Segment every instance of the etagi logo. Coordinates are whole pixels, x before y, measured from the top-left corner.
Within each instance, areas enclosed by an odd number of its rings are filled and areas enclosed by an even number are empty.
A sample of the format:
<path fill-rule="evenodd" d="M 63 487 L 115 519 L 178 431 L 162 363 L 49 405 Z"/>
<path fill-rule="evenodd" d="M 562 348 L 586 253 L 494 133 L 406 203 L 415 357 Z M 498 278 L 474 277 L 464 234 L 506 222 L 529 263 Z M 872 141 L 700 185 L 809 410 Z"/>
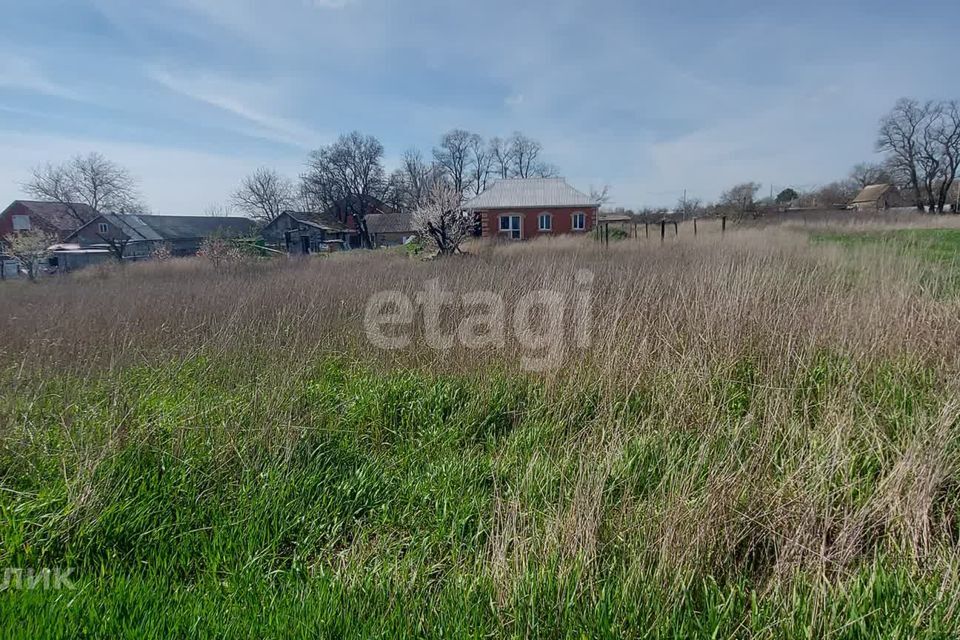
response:
<path fill-rule="evenodd" d="M 578 270 L 574 276 L 574 287 L 567 291 L 544 289 L 533 290 L 520 295 L 512 309 L 508 309 L 504 294 L 488 290 L 473 291 L 457 295 L 444 289 L 439 278 L 426 281 L 423 290 L 412 296 L 397 290 L 377 292 L 367 302 L 364 317 L 364 330 L 369 341 L 377 347 L 393 350 L 408 348 L 413 340 L 411 334 L 419 313 L 422 323 L 424 341 L 429 348 L 444 352 L 458 344 L 469 349 L 502 349 L 506 347 L 508 338 L 513 337 L 521 347 L 521 366 L 529 371 L 546 371 L 557 367 L 562 362 L 569 342 L 581 350 L 590 347 L 592 338 L 593 313 L 592 294 L 594 275 L 589 270 Z M 464 313 L 455 328 L 443 326 L 442 319 L 458 309 Z"/>
<path fill-rule="evenodd" d="M 3 580 L 0 584 L 0 591 L 15 590 L 72 590 L 76 588 L 70 577 L 73 569 L 69 568 L 65 569 L 57 568 L 53 569 L 45 568 L 36 570 L 32 568 L 19 568 L 9 567 L 4 570 Z"/>

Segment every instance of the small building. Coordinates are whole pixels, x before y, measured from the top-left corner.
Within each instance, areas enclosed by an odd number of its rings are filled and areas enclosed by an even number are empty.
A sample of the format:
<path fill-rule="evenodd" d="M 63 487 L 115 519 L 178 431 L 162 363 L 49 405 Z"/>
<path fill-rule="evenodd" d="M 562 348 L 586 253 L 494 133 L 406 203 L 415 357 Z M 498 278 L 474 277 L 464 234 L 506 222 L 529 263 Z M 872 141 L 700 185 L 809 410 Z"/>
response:
<path fill-rule="evenodd" d="M 386 247 L 404 244 L 416 235 L 413 226 L 411 213 L 377 213 L 367 215 L 365 219 L 373 247 Z"/>
<path fill-rule="evenodd" d="M 76 244 L 81 249 L 104 249 L 112 251 L 114 255 L 122 250 L 124 259 L 138 260 L 150 257 L 154 251 L 163 246 L 167 246 L 173 256 L 195 255 L 205 240 L 212 237 L 229 238 L 248 238 L 256 236 L 256 223 L 251 219 L 238 217 L 181 216 L 118 214 L 101 214 L 68 236 L 66 240 Z"/>
<path fill-rule="evenodd" d="M 858 211 L 880 211 L 902 206 L 902 199 L 898 190 L 893 186 L 889 184 L 875 184 L 864 187 L 852 201 L 849 208 Z"/>
<path fill-rule="evenodd" d="M 569 186 L 563 178 L 536 178 L 532 179 L 506 179 L 498 180 L 479 195 L 465 203 L 464 209 L 473 214 L 476 222 L 475 234 L 484 237 L 525 240 L 543 236 L 552 236 L 562 234 L 586 234 L 595 227 L 599 204 L 583 193 Z"/>
<path fill-rule="evenodd" d="M 357 237 L 360 233 L 333 214 L 329 213 L 284 211 L 261 230 L 260 235 L 267 247 L 277 249 L 293 255 L 305 255 L 358 246 Z"/>
<path fill-rule="evenodd" d="M 374 215 L 389 215 L 398 213 L 398 210 L 375 197 L 369 195 L 362 198 L 362 207 L 359 198 L 355 196 L 341 198 L 322 213 L 326 220 L 334 220 L 343 227 L 354 232 L 349 239 L 351 247 L 358 248 L 362 246 L 362 239 L 357 228 L 354 213 L 359 213 L 361 209 L 365 220 Z M 372 234 L 368 227 L 368 233 Z"/>
<path fill-rule="evenodd" d="M 0 237 L 23 231 L 32 231 L 39 230 L 55 236 L 60 240 L 64 240 L 75 231 L 100 214 L 94 208 L 82 203 L 69 203 L 15 200 L 0 213 Z"/>

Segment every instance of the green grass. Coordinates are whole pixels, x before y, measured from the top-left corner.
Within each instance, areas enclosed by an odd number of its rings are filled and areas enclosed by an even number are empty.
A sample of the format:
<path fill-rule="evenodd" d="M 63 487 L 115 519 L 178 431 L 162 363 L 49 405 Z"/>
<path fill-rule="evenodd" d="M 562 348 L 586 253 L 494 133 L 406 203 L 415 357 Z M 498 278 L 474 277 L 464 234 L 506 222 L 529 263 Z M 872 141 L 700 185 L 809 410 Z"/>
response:
<path fill-rule="evenodd" d="M 815 242 L 835 242 L 851 248 L 878 245 L 889 247 L 899 252 L 954 268 L 960 267 L 960 229 L 903 229 L 899 230 L 864 232 L 833 232 L 812 234 Z"/>
<path fill-rule="evenodd" d="M 901 449 L 942 406 L 934 373 L 907 361 L 861 365 L 829 353 L 797 369 L 791 391 L 764 386 L 761 363 L 748 358 L 713 373 L 691 404 L 713 431 L 673 425 L 674 406 L 657 379 L 641 381 L 629 392 L 603 392 L 587 375 L 561 385 L 490 371 L 474 376 L 442 376 L 407 370 L 384 374 L 333 358 L 278 386 L 218 359 L 202 357 L 156 369 L 136 368 L 101 380 L 49 379 L 0 394 L 2 494 L 0 498 L 0 565 L 11 567 L 71 567 L 77 589 L 0 591 L 0 626 L 8 637 L 399 637 L 824 637 L 956 637 L 960 631 L 952 604 L 960 592 L 939 564 L 932 570 L 899 558 L 890 532 L 877 539 L 836 579 L 801 570 L 791 580 L 771 580 L 777 539 L 749 521 L 721 522 L 737 540 L 726 548 L 723 534 L 705 544 L 707 555 L 692 560 L 659 558 L 661 526 L 675 501 L 708 509 L 719 467 L 754 468 L 758 448 L 777 453 L 735 501 L 745 511 L 763 507 L 773 486 L 813 489 L 792 484 L 804 460 L 825 458 L 838 445 L 829 415 L 839 395 L 855 422 L 877 425 L 850 435 L 827 498 L 850 510 L 867 501 Z M 790 424 L 774 431 L 763 428 L 765 418 L 784 403 Z M 563 537 L 564 521 L 595 538 Z M 955 488 L 938 498 L 947 509 L 956 504 Z M 591 528 L 590 507 L 600 514 Z"/>

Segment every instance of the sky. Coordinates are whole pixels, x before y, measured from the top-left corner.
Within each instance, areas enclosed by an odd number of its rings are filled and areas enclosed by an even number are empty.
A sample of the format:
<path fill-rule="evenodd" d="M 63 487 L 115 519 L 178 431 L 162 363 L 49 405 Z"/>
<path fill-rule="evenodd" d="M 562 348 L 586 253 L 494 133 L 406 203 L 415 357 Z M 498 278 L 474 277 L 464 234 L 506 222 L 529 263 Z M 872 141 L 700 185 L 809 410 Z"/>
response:
<path fill-rule="evenodd" d="M 709 201 L 736 182 L 756 181 L 768 189 L 806 189 L 843 177 L 856 162 L 879 160 L 873 149 L 878 121 L 902 95 L 925 99 L 960 98 L 955 0 L 791 1 L 489 0 L 0 0 L 4 36 L 0 42 L 0 206 L 24 195 L 20 186 L 35 166 L 95 150 L 129 169 L 140 182 L 145 201 L 156 214 L 200 215 L 212 205 L 227 202 L 243 176 L 264 165 L 294 178 L 302 172 L 309 152 L 355 129 L 383 142 L 388 170 L 408 147 L 428 153 L 444 131 L 459 127 L 490 137 L 520 131 L 541 141 L 545 156 L 575 188 L 609 185 L 613 206 L 673 206 L 684 193 Z"/>

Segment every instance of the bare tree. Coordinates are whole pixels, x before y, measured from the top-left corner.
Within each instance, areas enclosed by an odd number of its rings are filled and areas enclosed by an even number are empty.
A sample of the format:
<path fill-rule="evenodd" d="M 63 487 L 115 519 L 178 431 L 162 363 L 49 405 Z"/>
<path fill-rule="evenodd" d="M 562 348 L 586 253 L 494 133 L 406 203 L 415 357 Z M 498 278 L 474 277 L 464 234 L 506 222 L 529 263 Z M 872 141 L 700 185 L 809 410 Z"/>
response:
<path fill-rule="evenodd" d="M 681 219 L 690 219 L 700 217 L 703 212 L 703 205 L 701 199 L 694 197 L 687 197 L 685 196 L 679 200 L 675 208 L 676 211 Z"/>
<path fill-rule="evenodd" d="M 294 201 L 295 191 L 293 183 L 273 169 L 262 167 L 243 179 L 240 186 L 233 194 L 232 201 L 235 206 L 250 217 L 263 223 L 269 223 L 283 212 L 291 207 Z"/>
<path fill-rule="evenodd" d="M 489 153 L 491 165 L 491 171 L 499 178 L 504 179 L 512 177 L 514 166 L 513 149 L 510 141 L 497 137 L 490 139 L 489 148 Z"/>
<path fill-rule="evenodd" d="M 438 181 L 433 185 L 424 202 L 413 214 L 413 225 L 415 230 L 434 245 L 440 255 L 451 255 L 458 252 L 463 241 L 470 235 L 473 225 L 472 217 L 461 209 L 462 195 L 453 184 L 443 181 Z"/>
<path fill-rule="evenodd" d="M 473 150 L 476 146 L 482 145 L 482 140 L 479 135 L 460 129 L 455 129 L 443 134 L 439 147 L 434 148 L 433 153 L 435 163 L 442 168 L 454 188 L 463 194 L 470 179 L 470 167 Z"/>
<path fill-rule="evenodd" d="M 403 173 L 403 182 L 406 193 L 405 199 L 408 208 L 414 210 L 423 204 L 426 195 L 429 191 L 434 174 L 438 173 L 437 169 L 425 162 L 421 153 L 415 149 L 409 149 L 403 155 L 401 169 Z"/>
<path fill-rule="evenodd" d="M 861 189 L 873 184 L 892 183 L 893 180 L 888 169 L 884 164 L 870 163 L 859 163 L 852 168 L 850 174 L 850 179 L 854 181 Z"/>
<path fill-rule="evenodd" d="M 205 208 L 204 215 L 210 217 L 229 217 L 233 215 L 233 212 L 230 204 L 216 202 L 218 203 L 212 203 Z"/>
<path fill-rule="evenodd" d="M 483 140 L 480 136 L 474 136 L 470 142 L 468 165 L 469 183 L 470 183 L 468 191 L 471 195 L 477 196 L 486 189 L 487 184 L 491 169 L 492 163 L 491 149 Z"/>
<path fill-rule="evenodd" d="M 75 205 L 85 204 L 99 212 L 142 213 L 147 210 L 138 191 L 137 182 L 127 170 L 94 151 L 85 156 L 77 155 L 67 162 L 56 165 L 48 163 L 34 168 L 32 178 L 21 186 L 30 195 L 42 200 L 61 203 L 81 223 L 89 222 L 89 216 L 84 216 Z"/>
<path fill-rule="evenodd" d="M 4 236 L 2 244 L 6 253 L 20 262 L 27 270 L 28 275 L 31 280 L 35 280 L 39 271 L 40 266 L 51 254 L 50 247 L 56 244 L 58 240 L 56 236 L 39 230 L 17 232 Z"/>
<path fill-rule="evenodd" d="M 598 188 L 591 186 L 589 196 L 592 201 L 596 202 L 598 207 L 601 207 L 607 204 L 610 200 L 610 185 L 603 185 L 602 187 Z"/>
<path fill-rule="evenodd" d="M 756 205 L 755 198 L 761 187 L 760 183 L 749 182 L 736 185 L 721 195 L 720 200 L 720 205 L 727 209 L 727 210 L 740 216 L 754 209 Z"/>
<path fill-rule="evenodd" d="M 915 206 L 922 212 L 924 208 L 921 187 L 921 180 L 918 168 L 919 155 L 924 124 L 928 119 L 930 105 L 921 105 L 915 100 L 904 98 L 897 102 L 892 111 L 882 119 L 877 142 L 877 150 L 888 152 L 888 160 L 891 166 L 904 177 L 913 194 Z"/>
<path fill-rule="evenodd" d="M 349 215 L 354 220 L 364 246 L 371 246 L 365 217 L 372 198 L 379 198 L 384 195 L 387 179 L 382 164 L 383 146 L 375 137 L 355 132 L 340 136 L 336 142 L 311 153 L 307 172 L 302 176 L 303 190 L 314 201 L 322 203 L 329 207 L 343 200 Z"/>
<path fill-rule="evenodd" d="M 956 102 L 951 101 L 927 105 L 928 117 L 923 127 L 918 162 L 929 210 L 941 213 L 945 210 L 949 194 L 960 167 L 960 108 Z"/>

